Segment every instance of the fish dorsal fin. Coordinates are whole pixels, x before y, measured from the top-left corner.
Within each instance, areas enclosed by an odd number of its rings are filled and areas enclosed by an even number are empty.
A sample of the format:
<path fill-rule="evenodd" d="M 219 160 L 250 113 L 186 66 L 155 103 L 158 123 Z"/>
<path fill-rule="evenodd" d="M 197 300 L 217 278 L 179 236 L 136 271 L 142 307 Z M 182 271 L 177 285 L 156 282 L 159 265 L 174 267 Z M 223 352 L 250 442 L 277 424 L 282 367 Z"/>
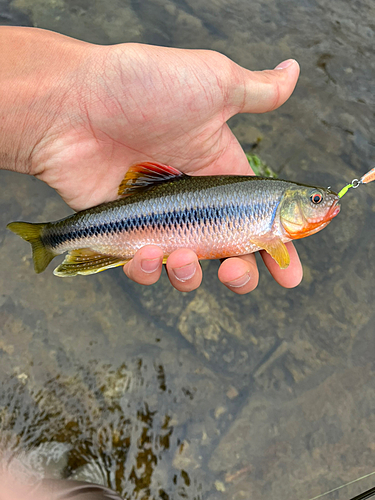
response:
<path fill-rule="evenodd" d="M 173 167 L 155 162 L 144 162 L 142 163 L 138 163 L 130 167 L 119 187 L 118 192 L 118 196 L 127 196 L 133 193 L 146 190 L 158 184 L 177 179 L 185 176 L 186 175 Z"/>

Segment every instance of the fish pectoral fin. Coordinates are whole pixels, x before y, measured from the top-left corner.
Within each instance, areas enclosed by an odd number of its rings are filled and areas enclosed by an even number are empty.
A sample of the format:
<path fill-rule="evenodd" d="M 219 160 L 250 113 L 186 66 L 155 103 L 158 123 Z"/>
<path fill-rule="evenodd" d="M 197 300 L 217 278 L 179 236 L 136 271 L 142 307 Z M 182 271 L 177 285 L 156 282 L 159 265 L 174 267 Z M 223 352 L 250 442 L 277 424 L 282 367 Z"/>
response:
<path fill-rule="evenodd" d="M 53 271 L 54 275 L 61 277 L 69 277 L 79 275 L 85 275 L 94 274 L 105 270 L 111 268 L 123 265 L 131 259 L 123 259 L 125 258 L 111 256 L 99 253 L 89 248 L 83 248 L 70 251 L 65 257 L 64 261 Z"/>
<path fill-rule="evenodd" d="M 282 270 L 288 267 L 290 263 L 290 257 L 287 249 L 285 244 L 277 237 L 272 238 L 252 238 L 251 241 L 258 246 L 265 250 L 277 263 Z"/>
<path fill-rule="evenodd" d="M 170 166 L 155 162 L 145 162 L 141 163 L 138 163 L 130 167 L 119 187 L 118 192 L 118 196 L 128 196 L 134 193 L 144 191 L 158 184 L 184 177 L 185 174 Z"/>

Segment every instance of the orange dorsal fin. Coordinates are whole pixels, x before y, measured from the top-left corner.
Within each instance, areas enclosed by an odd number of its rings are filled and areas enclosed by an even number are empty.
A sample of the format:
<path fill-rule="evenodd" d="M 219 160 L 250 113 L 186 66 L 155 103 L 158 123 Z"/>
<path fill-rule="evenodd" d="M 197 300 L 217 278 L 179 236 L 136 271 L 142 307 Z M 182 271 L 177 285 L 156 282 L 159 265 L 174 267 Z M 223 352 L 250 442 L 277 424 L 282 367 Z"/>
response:
<path fill-rule="evenodd" d="M 173 167 L 155 162 L 144 162 L 142 163 L 138 163 L 130 167 L 119 187 L 118 192 L 118 196 L 127 196 L 133 193 L 146 190 L 158 184 L 163 183 L 181 178 L 186 175 Z"/>

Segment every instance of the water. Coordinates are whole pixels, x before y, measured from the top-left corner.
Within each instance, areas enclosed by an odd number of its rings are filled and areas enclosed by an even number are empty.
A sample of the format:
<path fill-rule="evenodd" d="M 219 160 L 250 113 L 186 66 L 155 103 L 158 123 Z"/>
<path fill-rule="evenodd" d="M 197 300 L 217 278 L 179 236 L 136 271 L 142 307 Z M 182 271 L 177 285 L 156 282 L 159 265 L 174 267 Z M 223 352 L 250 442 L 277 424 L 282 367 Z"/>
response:
<path fill-rule="evenodd" d="M 295 291 L 279 288 L 262 266 L 260 286 L 250 296 L 235 296 L 217 282 L 217 262 L 203 263 L 204 281 L 199 290 L 183 295 L 171 288 L 165 275 L 158 284 L 146 289 L 127 280 L 119 269 L 93 276 L 61 281 L 48 271 L 38 277 L 33 272 L 29 246 L 4 229 L 9 220 L 53 220 L 71 213 L 55 192 L 33 178 L 1 171 L 0 256 L 0 416 L 2 449 L 24 454 L 23 458 L 38 474 L 90 480 L 110 486 L 129 499 L 151 498 L 228 500 L 278 498 L 306 500 L 374 470 L 375 393 L 374 334 L 375 191 L 371 185 L 345 195 L 341 215 L 323 232 L 296 243 L 304 265 L 305 280 Z M 43 27 L 96 43 L 142 42 L 171 46 L 219 50 L 250 69 L 270 68 L 290 56 L 299 60 L 303 72 L 290 102 L 271 114 L 235 117 L 230 124 L 244 148 L 253 150 L 285 179 L 339 188 L 375 165 L 374 78 L 374 2 L 253 0 L 179 0 L 175 1 L 1 0 L 0 23 Z M 347 499 L 374 485 L 370 477 L 330 495 L 326 499 Z"/>

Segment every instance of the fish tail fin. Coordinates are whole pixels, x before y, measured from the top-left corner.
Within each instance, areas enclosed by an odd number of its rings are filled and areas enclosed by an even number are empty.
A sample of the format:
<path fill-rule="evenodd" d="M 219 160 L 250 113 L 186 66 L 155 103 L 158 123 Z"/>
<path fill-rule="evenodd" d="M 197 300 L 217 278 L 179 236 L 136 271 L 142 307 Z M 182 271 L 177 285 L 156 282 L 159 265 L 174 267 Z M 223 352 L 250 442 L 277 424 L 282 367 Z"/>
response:
<path fill-rule="evenodd" d="M 22 222 L 13 222 L 7 225 L 7 229 L 8 229 L 30 243 L 32 247 L 32 253 L 35 272 L 39 273 L 43 272 L 51 261 L 56 255 L 56 254 L 46 247 L 42 241 L 41 236 L 46 223 L 37 223 L 37 224 Z"/>

